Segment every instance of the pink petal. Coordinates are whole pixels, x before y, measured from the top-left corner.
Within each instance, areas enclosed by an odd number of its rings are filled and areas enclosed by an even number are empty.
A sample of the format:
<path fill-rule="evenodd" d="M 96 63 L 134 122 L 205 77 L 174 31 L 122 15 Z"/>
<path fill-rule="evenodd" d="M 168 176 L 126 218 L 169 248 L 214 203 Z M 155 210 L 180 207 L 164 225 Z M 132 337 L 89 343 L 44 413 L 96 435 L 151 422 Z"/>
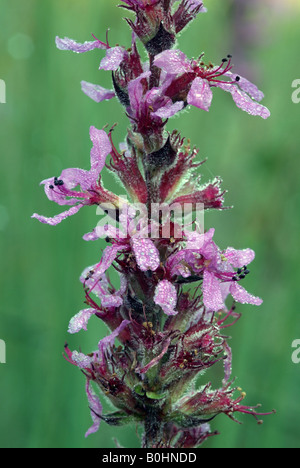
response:
<path fill-rule="evenodd" d="M 105 357 L 105 353 L 108 347 L 112 347 L 115 341 L 115 340 L 119 335 L 130 323 L 130 321 L 126 320 L 124 320 L 119 327 L 115 330 L 108 336 L 107 336 L 99 342 L 98 346 L 99 350 L 99 356 L 102 361 L 104 361 Z"/>
<path fill-rule="evenodd" d="M 33 214 L 32 217 L 44 224 L 49 224 L 47 225 L 55 226 L 62 222 L 65 219 L 77 213 L 81 209 L 83 205 L 79 203 L 79 205 L 73 207 L 67 211 L 64 212 L 52 218 L 48 218 L 37 214 Z"/>
<path fill-rule="evenodd" d="M 107 156 L 112 152 L 112 147 L 108 136 L 105 131 L 99 130 L 92 126 L 90 129 L 90 136 L 93 146 L 91 152 L 91 174 L 97 180 L 103 168 L 104 168 Z"/>
<path fill-rule="evenodd" d="M 187 249 L 185 249 L 175 253 L 168 258 L 166 263 L 165 266 L 171 278 L 172 277 L 176 275 L 180 275 L 186 278 L 190 276 L 191 276 L 191 271 L 186 265 L 187 253 Z"/>
<path fill-rule="evenodd" d="M 209 244 L 212 240 L 215 234 L 215 229 L 210 229 L 210 230 L 203 234 L 201 234 L 195 231 L 194 232 L 190 232 L 186 231 L 185 234 L 187 238 L 186 249 L 187 250 L 200 250 L 202 254 L 203 252 L 203 248 Z"/>
<path fill-rule="evenodd" d="M 185 54 L 179 50 L 167 50 L 157 55 L 154 61 L 154 65 L 163 70 L 169 74 L 177 75 L 187 73 L 192 71 L 191 63 Z"/>
<path fill-rule="evenodd" d="M 214 237 L 215 231 L 214 229 L 210 229 L 204 236 L 205 237 L 203 247 L 201 247 L 199 251 L 207 260 L 211 260 L 212 262 L 217 263 L 219 260 L 219 249 L 212 239 Z"/>
<path fill-rule="evenodd" d="M 243 91 L 250 95 L 250 97 L 251 97 L 258 102 L 260 102 L 264 97 L 264 93 L 258 89 L 258 87 L 246 79 L 240 76 L 241 75 L 234 74 L 231 72 L 227 72 L 225 75 L 230 77 L 233 81 L 238 77 L 239 77 L 239 81 L 237 83 L 238 87 Z"/>
<path fill-rule="evenodd" d="M 194 9 L 200 6 L 201 8 L 199 13 L 207 13 L 207 8 L 204 7 L 203 2 L 202 0 L 188 0 L 189 6 L 189 10 Z"/>
<path fill-rule="evenodd" d="M 98 235 L 96 229 L 92 230 L 94 231 L 88 233 L 83 236 L 83 240 L 88 241 L 95 241 L 99 240 L 100 237 Z"/>
<path fill-rule="evenodd" d="M 91 187 L 91 183 L 90 178 L 90 172 L 82 169 L 74 168 L 70 168 L 62 171 L 60 178 L 64 183 L 64 187 L 68 189 L 68 190 L 72 190 L 79 185 L 83 191 Z M 76 196 L 84 198 L 86 194 L 78 192 Z M 58 190 L 54 189 L 54 193 Z M 66 199 L 66 195 L 65 196 Z"/>
<path fill-rule="evenodd" d="M 118 253 L 123 252 L 130 249 L 128 248 L 130 247 L 116 244 L 115 245 L 106 247 L 106 248 L 103 253 L 103 255 L 101 261 L 96 268 L 96 271 L 97 277 L 102 276 L 114 262 L 118 254 Z"/>
<path fill-rule="evenodd" d="M 265 119 L 269 118 L 271 114 L 269 110 L 265 107 L 253 100 L 248 94 L 241 90 L 239 88 L 236 84 L 232 84 L 218 83 L 217 86 L 227 92 L 231 93 L 232 97 L 238 108 L 240 108 L 244 111 L 251 115 L 255 116 L 259 116 Z"/>
<path fill-rule="evenodd" d="M 162 280 L 158 285 L 155 292 L 154 302 L 158 305 L 163 309 L 164 313 L 170 316 L 176 315 L 178 313 L 175 308 L 177 304 L 177 292 L 175 286 L 167 280 Z"/>
<path fill-rule="evenodd" d="M 108 90 L 98 85 L 92 84 L 82 80 L 81 84 L 81 88 L 84 93 L 93 100 L 98 103 L 99 103 L 105 100 L 109 100 L 115 97 L 115 92 L 112 90 Z"/>
<path fill-rule="evenodd" d="M 97 310 L 89 308 L 90 309 L 85 309 L 81 311 L 76 315 L 72 318 L 69 324 L 68 333 L 73 334 L 77 333 L 83 329 L 83 330 L 87 331 L 87 325 L 89 320 L 97 311 Z"/>
<path fill-rule="evenodd" d="M 171 99 L 168 104 L 163 107 L 162 107 L 157 111 L 152 114 L 153 115 L 159 117 L 163 119 L 167 119 L 173 116 L 182 110 L 184 106 L 184 102 L 183 101 L 179 101 L 174 104 L 173 105 Z"/>
<path fill-rule="evenodd" d="M 131 245 L 136 258 L 137 263 L 139 267 L 142 271 L 156 271 L 160 265 L 160 256 L 158 251 L 151 239 L 135 238 L 131 238 Z"/>
<path fill-rule="evenodd" d="M 254 251 L 250 249 L 240 250 L 236 250 L 233 248 L 228 248 L 224 253 L 224 255 L 230 263 L 234 268 L 241 268 L 250 264 L 255 258 L 255 253 Z"/>
<path fill-rule="evenodd" d="M 187 99 L 188 103 L 189 104 L 209 112 L 213 97 L 213 93 L 207 80 L 204 80 L 199 77 L 194 80 Z"/>
<path fill-rule="evenodd" d="M 83 238 L 86 241 L 95 241 L 101 239 L 105 239 L 108 237 L 112 238 L 117 240 L 126 239 L 126 235 L 119 229 L 111 225 L 107 225 L 103 226 L 98 226 L 91 232 L 84 235 Z"/>
<path fill-rule="evenodd" d="M 101 306 L 105 309 L 114 309 L 120 307 L 123 303 L 123 299 L 120 297 L 116 296 L 112 294 L 106 294 L 108 295 L 103 294 L 101 298 Z"/>
<path fill-rule="evenodd" d="M 57 37 L 56 38 L 56 45 L 58 49 L 63 50 L 67 50 L 72 51 L 78 53 L 82 53 L 87 52 L 93 50 L 97 48 L 102 49 L 107 49 L 107 45 L 97 40 L 93 41 L 89 41 L 82 43 L 76 42 L 76 41 L 66 37 L 64 39 Z"/>
<path fill-rule="evenodd" d="M 121 297 L 123 297 L 127 290 L 128 285 L 128 281 L 127 280 L 126 275 L 121 274 L 120 277 L 120 290 L 115 293 Z"/>
<path fill-rule="evenodd" d="M 219 280 L 215 276 L 215 275 L 207 270 L 206 269 L 204 273 L 203 284 L 203 298 L 204 304 L 207 309 L 211 311 L 215 311 L 216 312 L 224 308 L 224 304 Z"/>
<path fill-rule="evenodd" d="M 82 369 L 85 369 L 90 368 L 93 358 L 89 357 L 82 353 L 77 352 L 79 351 L 75 351 L 72 353 L 71 360 L 72 358 L 72 363 Z"/>
<path fill-rule="evenodd" d="M 242 304 L 249 304 L 259 306 L 263 303 L 263 300 L 250 294 L 241 286 L 237 283 L 233 282 L 230 287 L 230 292 L 234 299 L 238 302 Z"/>
<path fill-rule="evenodd" d="M 101 417 L 103 409 L 98 397 L 92 388 L 91 381 L 88 379 L 86 387 L 86 391 L 88 399 L 89 406 L 91 411 L 91 417 L 93 421 L 93 424 L 86 433 L 85 436 L 86 437 L 98 431 L 100 426 L 101 420 L 100 415 Z"/>
<path fill-rule="evenodd" d="M 149 78 L 151 76 L 151 72 L 145 72 L 136 79 L 131 81 L 128 86 L 128 92 L 132 109 L 136 111 L 139 109 L 145 93 L 145 89 L 143 85 L 142 80 Z"/>
<path fill-rule="evenodd" d="M 109 283 L 105 274 L 101 275 L 101 276 L 97 273 L 97 269 L 99 266 L 99 264 L 97 264 L 89 267 L 85 268 L 80 277 L 80 280 L 82 284 L 83 284 L 90 289 L 94 288 L 93 289 L 93 292 L 97 295 L 98 291 L 95 286 L 97 283 L 97 287 L 99 284 L 103 288 L 108 289 L 109 287 Z"/>
<path fill-rule="evenodd" d="M 128 52 L 123 48 L 118 46 L 119 47 L 110 48 L 107 52 L 106 57 L 101 61 L 100 68 L 101 69 L 108 71 L 116 71 L 119 67 L 123 60 L 128 56 Z"/>

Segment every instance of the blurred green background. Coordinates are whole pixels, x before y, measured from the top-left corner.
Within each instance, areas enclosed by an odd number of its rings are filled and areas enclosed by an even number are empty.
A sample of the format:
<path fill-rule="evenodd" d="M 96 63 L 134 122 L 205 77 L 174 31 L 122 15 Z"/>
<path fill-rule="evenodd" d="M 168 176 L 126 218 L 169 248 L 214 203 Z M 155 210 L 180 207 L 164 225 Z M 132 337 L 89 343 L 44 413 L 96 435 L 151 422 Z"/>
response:
<path fill-rule="evenodd" d="M 6 81 L 7 103 L 0 105 L 1 176 L 0 193 L 1 292 L 0 338 L 6 341 L 7 364 L 0 364 L 0 447 L 11 447 L 114 447 L 113 436 L 125 447 L 140 447 L 134 427 L 117 429 L 102 425 L 99 433 L 85 440 L 83 435 L 91 423 L 81 373 L 62 358 L 63 345 L 67 339 L 71 348 L 90 352 L 107 332 L 100 322 L 92 321 L 88 333 L 82 332 L 76 336 L 67 336 L 68 321 L 83 307 L 83 292 L 78 280 L 81 270 L 99 260 L 101 244 L 84 243 L 81 236 L 96 224 L 95 208 L 87 209 L 53 229 L 29 218 L 33 212 L 51 216 L 61 209 L 48 201 L 39 185 L 41 180 L 61 173 L 62 168 L 73 167 L 89 168 L 89 125 L 100 127 L 118 122 L 115 139 L 120 141 L 124 138 L 127 121 L 117 100 L 97 105 L 80 92 L 80 81 L 84 80 L 110 87 L 110 75 L 97 71 L 102 51 L 80 55 L 57 51 L 54 42 L 55 35 L 72 37 L 80 41 L 89 40 L 92 32 L 101 39 L 109 26 L 111 43 L 130 44 L 130 34 L 117 1 L 80 0 L 0 0 L 0 78 Z M 205 50 L 208 59 L 218 63 L 228 53 L 233 53 L 237 73 L 242 70 L 266 92 L 265 104 L 271 109 L 272 117 L 267 121 L 249 116 L 236 108 L 227 94 L 217 89 L 210 114 L 193 109 L 168 123 L 170 130 L 178 128 L 200 148 L 200 156 L 210 158 L 203 168 L 204 180 L 220 174 L 228 191 L 227 204 L 235 206 L 234 210 L 207 214 L 206 227 L 216 226 L 218 243 L 221 247 L 252 248 L 258 253 L 248 285 L 250 291 L 265 298 L 262 308 L 239 306 L 244 316 L 229 333 L 233 350 L 233 375 L 238 376 L 237 384 L 247 391 L 247 404 L 263 403 L 263 411 L 277 409 L 277 415 L 265 417 L 264 426 L 257 426 L 253 418 L 240 416 L 241 426 L 220 415 L 211 425 L 222 434 L 206 443 L 206 448 L 300 448 L 300 366 L 291 362 L 292 342 L 300 337 L 299 177 L 300 107 L 292 102 L 292 81 L 300 79 L 299 56 L 299 2 L 224 0 L 206 0 L 209 14 L 200 16 L 180 39 L 180 47 L 192 57 Z M 107 179 L 107 183 L 118 191 L 113 180 Z M 210 373 L 206 380 L 215 378 Z"/>

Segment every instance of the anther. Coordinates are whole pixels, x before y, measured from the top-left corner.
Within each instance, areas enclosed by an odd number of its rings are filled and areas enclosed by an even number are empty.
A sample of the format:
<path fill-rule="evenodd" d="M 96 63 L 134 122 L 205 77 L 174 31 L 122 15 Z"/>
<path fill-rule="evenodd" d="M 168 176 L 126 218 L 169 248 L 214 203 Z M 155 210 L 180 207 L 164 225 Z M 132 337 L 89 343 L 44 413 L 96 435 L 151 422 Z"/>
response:
<path fill-rule="evenodd" d="M 151 279 L 153 276 L 153 272 L 150 270 L 149 270 L 145 272 L 146 277 L 149 279 Z"/>
<path fill-rule="evenodd" d="M 241 79 L 241 77 L 239 76 L 238 77 L 237 75 L 236 80 L 238 83 Z"/>
<path fill-rule="evenodd" d="M 53 187 L 55 186 L 51 185 L 48 187 L 52 190 L 55 188 Z"/>

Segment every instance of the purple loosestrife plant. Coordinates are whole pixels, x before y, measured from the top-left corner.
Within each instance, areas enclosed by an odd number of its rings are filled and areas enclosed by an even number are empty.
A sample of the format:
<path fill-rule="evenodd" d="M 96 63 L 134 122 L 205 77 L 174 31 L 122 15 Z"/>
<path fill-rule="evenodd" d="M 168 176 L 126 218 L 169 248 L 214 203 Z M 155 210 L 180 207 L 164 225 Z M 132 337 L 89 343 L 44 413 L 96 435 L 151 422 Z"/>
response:
<path fill-rule="evenodd" d="M 233 71 L 232 57 L 228 56 L 218 65 L 206 62 L 203 53 L 198 60 L 189 58 L 175 47 L 177 35 L 200 13 L 207 12 L 200 0 L 124 0 L 122 7 L 136 16 L 126 20 L 133 31 L 131 48 L 111 47 L 107 37 L 104 43 L 96 38 L 82 44 L 67 38 L 55 40 L 59 49 L 82 53 L 96 49 L 104 51 L 99 67 L 112 73 L 112 88 L 108 90 L 97 84 L 82 82 L 82 91 L 96 102 L 118 98 L 130 122 L 125 142 L 117 149 L 113 141 L 114 124 L 110 130 L 90 128 L 91 145 L 91 170 L 65 169 L 59 177 L 53 177 L 42 182 L 48 199 L 70 209 L 52 218 L 32 215 L 43 223 L 55 225 L 87 205 L 94 205 L 104 213 L 104 220 L 83 237 L 87 242 L 105 239 L 108 245 L 94 266 L 86 268 L 81 277 L 87 307 L 70 320 L 69 333 L 74 334 L 96 324 L 96 319 L 104 321 L 111 333 L 99 342 L 95 350 L 86 354 L 66 348 L 66 359 L 81 370 L 86 378 L 86 390 L 93 423 L 86 435 L 98 431 L 101 421 L 114 426 L 134 423 L 143 426 L 142 446 L 156 448 L 196 448 L 212 435 L 209 422 L 222 412 L 235 420 L 235 413 L 251 413 L 260 423 L 260 416 L 255 407 L 242 405 L 245 394 L 233 386 L 231 375 L 232 354 L 224 330 L 239 320 L 236 303 L 261 305 L 262 300 L 248 293 L 241 284 L 249 274 L 248 266 L 256 257 L 252 250 L 221 249 L 214 242 L 214 229 L 205 232 L 200 224 L 183 215 L 187 206 L 192 216 L 209 209 L 224 209 L 224 193 L 219 177 L 204 184 L 196 172 L 202 163 L 195 162 L 198 151 L 176 131 L 169 133 L 166 129 L 167 120 L 190 105 L 209 112 L 215 87 L 231 94 L 236 106 L 252 115 L 268 118 L 270 113 L 261 103 L 264 94 L 257 87 Z M 220 388 L 214 391 L 203 377 L 205 371 L 221 361 L 224 365 L 224 378 Z M 122 197 L 104 188 L 101 177 L 103 169 L 114 172 L 128 195 Z M 116 409 L 110 414 L 102 414 L 101 394 L 106 396 Z M 109 271 L 113 267 L 119 273 L 120 285 L 117 289 L 110 280 Z M 136 44 L 139 39 L 145 47 L 149 59 L 143 63 Z M 197 389 L 196 380 L 201 376 L 203 386 Z"/>

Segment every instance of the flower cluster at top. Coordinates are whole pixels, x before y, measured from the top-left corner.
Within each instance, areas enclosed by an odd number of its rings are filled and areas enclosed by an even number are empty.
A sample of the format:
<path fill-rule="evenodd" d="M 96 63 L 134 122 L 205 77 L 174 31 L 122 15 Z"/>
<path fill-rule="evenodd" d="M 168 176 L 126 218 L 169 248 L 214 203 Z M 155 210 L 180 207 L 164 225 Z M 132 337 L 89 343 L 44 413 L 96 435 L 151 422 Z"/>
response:
<path fill-rule="evenodd" d="M 198 210 L 223 209 L 225 191 L 221 189 L 221 178 L 203 183 L 197 171 L 203 162 L 195 162 L 198 151 L 176 131 L 170 133 L 165 129 L 169 119 L 191 105 L 208 112 L 211 108 L 214 88 L 220 88 L 231 95 L 236 106 L 251 115 L 269 118 L 270 112 L 261 103 L 264 95 L 257 87 L 233 71 L 232 57 L 228 54 L 218 66 L 206 61 L 203 53 L 198 59 L 190 58 L 176 48 L 176 37 L 198 14 L 207 12 L 200 0 L 124 0 L 121 6 L 135 16 L 127 21 L 132 31 L 132 43 L 130 48 L 109 45 L 108 36 L 104 42 L 93 36 L 93 40 L 81 43 L 68 38 L 56 38 L 58 49 L 82 53 L 98 49 L 102 52 L 100 69 L 109 71 L 112 75 L 112 89 L 82 81 L 81 86 L 84 93 L 96 102 L 118 98 L 130 123 L 125 142 L 117 149 L 113 141 L 114 124 L 109 131 L 90 127 L 91 151 L 91 170 L 66 169 L 58 176 L 42 181 L 48 199 L 68 209 L 51 218 L 36 214 L 32 216 L 45 224 L 56 225 L 85 206 L 94 205 L 106 215 L 105 221 L 83 236 L 86 241 L 105 239 L 108 245 L 95 265 L 88 267 L 81 276 L 87 306 L 70 320 L 69 333 L 74 334 L 96 324 L 96 319 L 104 321 L 111 333 L 100 341 L 96 350 L 86 354 L 66 348 L 66 359 L 82 370 L 87 379 L 86 390 L 93 424 L 86 435 L 98 431 L 101 420 L 117 427 L 134 421 L 144 427 L 143 447 L 165 447 L 190 448 L 198 446 L 213 434 L 208 423 L 222 412 L 234 420 L 234 413 L 249 413 L 260 421 L 256 408 L 242 405 L 246 394 L 233 387 L 231 376 L 232 353 L 223 330 L 237 321 L 240 316 L 236 311 L 236 303 L 261 305 L 262 300 L 252 295 L 242 286 L 251 271 L 247 268 L 256 256 L 252 250 L 220 249 L 214 241 L 214 229 L 204 232 L 196 222 L 189 225 L 169 214 L 152 217 L 153 207 L 189 207 L 192 213 Z M 207 369 L 220 362 L 224 364 L 224 378 L 220 389 L 214 390 L 202 379 L 202 388 L 197 388 L 195 382 Z M 128 195 L 122 197 L 105 188 L 101 177 L 105 169 L 115 174 Z M 97 389 L 108 397 L 116 409 L 112 414 L 104 414 Z M 137 47 L 138 39 L 145 47 L 149 60 L 143 61 Z M 120 285 L 116 287 L 109 277 L 112 268 L 119 273 Z M 170 235 L 161 235 L 167 226 Z"/>

